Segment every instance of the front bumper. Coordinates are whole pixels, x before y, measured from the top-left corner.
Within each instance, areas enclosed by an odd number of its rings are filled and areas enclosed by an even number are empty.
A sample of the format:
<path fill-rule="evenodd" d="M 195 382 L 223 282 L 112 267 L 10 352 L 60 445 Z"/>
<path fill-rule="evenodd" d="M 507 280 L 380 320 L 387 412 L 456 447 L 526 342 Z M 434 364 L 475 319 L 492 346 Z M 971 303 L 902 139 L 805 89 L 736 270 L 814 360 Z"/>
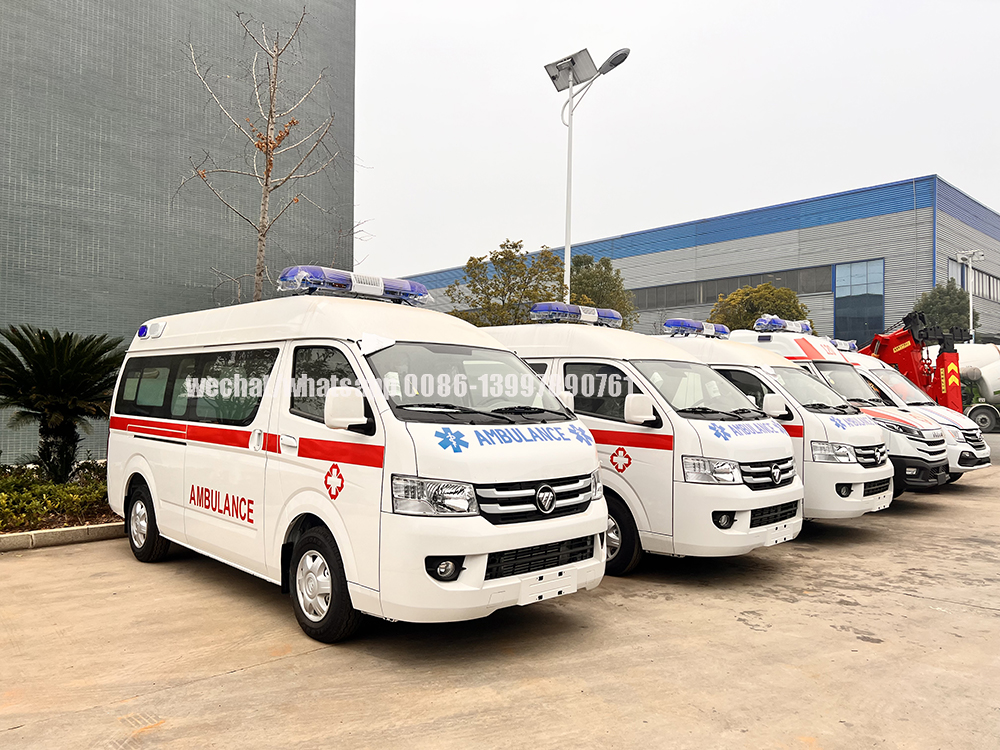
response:
<path fill-rule="evenodd" d="M 759 547 L 772 545 L 793 539 L 801 531 L 803 487 L 797 476 L 789 486 L 774 489 L 754 491 L 743 485 L 715 485 L 675 482 L 674 489 L 673 554 L 708 557 L 741 555 Z M 794 516 L 776 523 L 754 527 L 750 526 L 753 511 L 784 505 L 797 502 L 797 508 Z M 729 529 L 719 529 L 712 520 L 712 511 L 733 511 L 736 520 Z"/>
<path fill-rule="evenodd" d="M 948 458 L 948 471 L 952 473 L 959 473 L 987 467 L 991 465 L 991 452 L 989 446 L 985 445 L 982 449 L 975 449 L 966 442 L 948 444 L 947 448 Z"/>
<path fill-rule="evenodd" d="M 606 557 L 604 536 L 607 526 L 607 506 L 603 500 L 592 502 L 585 513 L 561 518 L 495 526 L 481 517 L 443 518 L 409 516 L 382 513 L 380 596 L 382 614 L 385 618 L 413 622 L 448 622 L 475 619 L 512 605 L 526 604 L 596 587 L 603 577 Z M 522 574 L 487 579 L 487 563 L 491 553 L 525 550 L 567 540 L 593 537 L 593 557 Z M 443 582 L 433 579 L 424 567 L 427 556 L 459 556 L 465 555 L 462 572 L 455 581 Z"/>
<path fill-rule="evenodd" d="M 892 463 L 887 461 L 880 467 L 866 468 L 856 463 L 841 464 L 805 461 L 803 465 L 805 492 L 803 516 L 808 519 L 830 519 L 858 517 L 866 513 L 886 509 L 891 502 L 893 492 L 892 479 L 894 472 Z M 837 491 L 839 485 L 850 485 L 850 492 L 847 497 L 840 496 Z M 890 480 L 883 490 L 884 480 Z"/>
<path fill-rule="evenodd" d="M 942 485 L 947 482 L 949 465 L 947 459 L 942 459 L 936 462 L 929 462 L 916 457 L 891 455 L 890 459 L 894 470 L 894 483 L 897 488 L 908 489 L 927 489 Z"/>

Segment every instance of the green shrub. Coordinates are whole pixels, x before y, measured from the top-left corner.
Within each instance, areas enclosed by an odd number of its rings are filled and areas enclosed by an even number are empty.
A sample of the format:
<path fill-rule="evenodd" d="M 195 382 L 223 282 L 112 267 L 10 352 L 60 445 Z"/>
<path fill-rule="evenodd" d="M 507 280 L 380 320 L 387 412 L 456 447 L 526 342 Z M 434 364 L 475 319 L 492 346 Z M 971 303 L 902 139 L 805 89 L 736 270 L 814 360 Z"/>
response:
<path fill-rule="evenodd" d="M 18 466 L 0 466 L 0 532 L 7 532 L 63 525 L 76 525 L 105 516 L 111 512 L 107 500 L 107 493 L 103 466 L 94 462 L 84 462 L 73 481 L 63 484 L 56 484 L 43 478 L 40 471 L 34 467 Z"/>

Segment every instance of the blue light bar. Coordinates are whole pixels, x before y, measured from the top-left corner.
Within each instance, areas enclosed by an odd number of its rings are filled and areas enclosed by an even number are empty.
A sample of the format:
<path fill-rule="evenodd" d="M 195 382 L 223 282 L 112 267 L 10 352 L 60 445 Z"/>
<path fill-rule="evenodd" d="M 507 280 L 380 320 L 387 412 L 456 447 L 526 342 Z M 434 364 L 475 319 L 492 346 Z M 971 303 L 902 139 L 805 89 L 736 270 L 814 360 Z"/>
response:
<path fill-rule="evenodd" d="M 675 318 L 666 320 L 663 326 L 668 335 L 699 335 L 718 338 L 728 338 L 730 333 L 728 327 L 720 324 L 716 324 L 684 318 Z"/>
<path fill-rule="evenodd" d="M 597 308 L 568 304 L 560 302 L 544 302 L 534 304 L 530 311 L 530 316 L 533 321 L 544 323 L 565 322 L 585 323 L 612 328 L 620 328 L 622 324 L 622 316 L 616 311 L 611 309 Z"/>
<path fill-rule="evenodd" d="M 804 320 L 800 321 L 788 321 L 773 315 L 765 315 L 755 321 L 754 330 L 761 331 L 784 331 L 797 333 L 812 334 L 812 328 L 808 321 Z"/>
<path fill-rule="evenodd" d="M 858 351 L 858 346 L 856 340 L 847 340 L 831 339 L 831 343 L 839 350 L 843 351 L 856 352 Z"/>
<path fill-rule="evenodd" d="M 318 266 L 295 266 L 284 269 L 277 282 L 278 291 L 286 291 L 312 293 L 318 291 L 351 296 L 360 295 L 378 298 L 398 303 L 403 302 L 410 304 L 432 302 L 433 298 L 424 285 L 412 281 L 390 278 L 386 278 Z"/>

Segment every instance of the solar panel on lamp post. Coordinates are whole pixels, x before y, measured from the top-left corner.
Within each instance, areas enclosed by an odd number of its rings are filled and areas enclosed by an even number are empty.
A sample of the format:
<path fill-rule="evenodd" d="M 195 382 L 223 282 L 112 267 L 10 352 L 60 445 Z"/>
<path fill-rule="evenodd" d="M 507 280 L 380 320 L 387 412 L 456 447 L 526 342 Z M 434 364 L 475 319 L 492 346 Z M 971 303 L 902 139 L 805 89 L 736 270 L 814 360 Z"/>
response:
<path fill-rule="evenodd" d="M 562 115 L 563 124 L 568 127 L 567 154 L 567 173 L 564 260 L 564 274 L 565 302 L 570 303 L 571 233 L 572 178 L 573 111 L 597 78 L 606 74 L 624 62 L 630 51 L 627 47 L 614 52 L 598 69 L 594 64 L 587 48 L 545 66 L 545 69 L 557 91 L 568 90 L 567 101 L 563 106 Z M 575 92 L 574 85 L 586 84 Z"/>

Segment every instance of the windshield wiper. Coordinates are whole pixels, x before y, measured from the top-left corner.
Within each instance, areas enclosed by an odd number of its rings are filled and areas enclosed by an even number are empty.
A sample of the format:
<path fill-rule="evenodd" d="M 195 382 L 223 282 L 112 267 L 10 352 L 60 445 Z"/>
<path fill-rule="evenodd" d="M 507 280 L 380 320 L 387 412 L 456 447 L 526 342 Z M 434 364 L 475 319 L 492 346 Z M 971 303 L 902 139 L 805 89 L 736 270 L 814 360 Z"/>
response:
<path fill-rule="evenodd" d="M 879 400 L 874 399 L 856 398 L 847 398 L 846 400 L 852 403 L 860 403 L 864 405 L 871 406 L 884 406 L 885 404 Z"/>
<path fill-rule="evenodd" d="M 931 401 L 913 401 L 907 402 L 907 406 L 938 406 L 937 402 Z"/>
<path fill-rule="evenodd" d="M 502 407 L 490 411 L 493 414 L 529 414 L 548 413 L 556 415 L 560 417 L 567 418 L 567 414 L 564 412 L 546 408 L 523 405 Z"/>
<path fill-rule="evenodd" d="M 697 414 L 719 414 L 739 419 L 738 415 L 734 412 L 726 411 L 703 406 L 695 406 L 681 409 L 675 409 L 678 414 L 690 413 Z"/>
<path fill-rule="evenodd" d="M 739 408 L 732 411 L 733 414 L 740 414 L 751 413 L 756 414 L 762 416 L 768 416 L 763 410 L 755 408 Z"/>
<path fill-rule="evenodd" d="M 819 410 L 832 410 L 838 413 L 843 413 L 848 410 L 857 408 L 847 404 L 828 404 L 820 402 L 802 403 L 803 408 Z"/>
<path fill-rule="evenodd" d="M 508 417 L 503 414 L 499 414 L 461 405 L 442 402 L 428 402 L 396 405 L 399 409 L 424 409 L 436 411 L 446 411 L 470 414 L 477 414 L 483 416 L 501 418 L 512 424 L 516 421 Z"/>

